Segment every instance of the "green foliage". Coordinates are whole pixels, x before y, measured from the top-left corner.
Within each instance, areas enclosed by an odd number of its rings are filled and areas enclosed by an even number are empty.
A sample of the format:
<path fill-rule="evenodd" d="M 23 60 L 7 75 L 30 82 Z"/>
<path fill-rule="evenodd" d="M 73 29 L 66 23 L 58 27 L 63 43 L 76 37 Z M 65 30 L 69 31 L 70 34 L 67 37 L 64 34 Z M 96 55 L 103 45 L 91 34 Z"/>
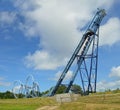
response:
<path fill-rule="evenodd" d="M 42 91 L 41 96 L 43 96 L 49 93 L 49 90 L 47 90 L 43 92 Z"/>
<path fill-rule="evenodd" d="M 83 94 L 82 88 L 80 86 L 76 84 L 74 84 L 71 88 L 71 92 L 77 94 Z"/>
<path fill-rule="evenodd" d="M 14 97 L 13 93 L 9 92 L 11 91 L 7 91 L 3 93 L 0 93 L 0 99 L 13 99 Z"/>
<path fill-rule="evenodd" d="M 0 99 L 14 99 L 15 98 L 12 92 L 8 91 L 7 91 L 3 93 L 1 91 L 0 94 Z M 74 84 L 71 88 L 71 92 L 77 94 L 81 94 L 82 96 L 83 92 L 80 86 L 76 84 Z M 112 90 L 108 89 L 104 91 L 106 92 L 98 92 L 95 94 L 111 94 L 120 93 L 120 89 L 118 87 L 116 90 Z M 58 89 L 56 93 L 57 94 L 65 93 L 63 92 L 66 90 L 66 86 L 65 85 L 61 85 Z M 50 89 L 45 91 L 41 93 L 39 91 L 39 97 L 44 96 L 50 92 L 52 88 L 50 88 Z M 22 98 L 25 96 L 22 94 L 17 94 L 18 98 Z"/>
<path fill-rule="evenodd" d="M 0 99 L 14 99 L 15 97 L 13 93 L 9 91 L 4 92 L 2 93 L 1 91 L 0 95 Z M 15 94 L 17 98 L 24 98 L 25 96 L 26 95 L 19 93 L 21 94 Z M 39 98 L 41 95 L 41 93 L 39 92 L 34 93 L 38 95 Z M 27 98 L 32 98 L 32 96 L 28 96 Z M 32 90 L 31 93 L 32 95 Z"/>
<path fill-rule="evenodd" d="M 63 91 L 65 91 L 67 87 L 64 85 L 60 85 L 57 91 L 56 90 L 56 94 L 61 94 L 65 92 Z"/>

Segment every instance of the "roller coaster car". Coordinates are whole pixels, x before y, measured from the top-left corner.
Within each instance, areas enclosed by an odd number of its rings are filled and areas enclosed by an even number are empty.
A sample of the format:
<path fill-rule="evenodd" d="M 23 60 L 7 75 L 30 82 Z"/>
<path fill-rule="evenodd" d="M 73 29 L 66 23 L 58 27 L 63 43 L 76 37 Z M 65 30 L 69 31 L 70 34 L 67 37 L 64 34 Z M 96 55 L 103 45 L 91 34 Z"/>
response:
<path fill-rule="evenodd" d="M 85 37 L 94 35 L 94 32 L 90 30 L 88 30 L 84 35 Z"/>

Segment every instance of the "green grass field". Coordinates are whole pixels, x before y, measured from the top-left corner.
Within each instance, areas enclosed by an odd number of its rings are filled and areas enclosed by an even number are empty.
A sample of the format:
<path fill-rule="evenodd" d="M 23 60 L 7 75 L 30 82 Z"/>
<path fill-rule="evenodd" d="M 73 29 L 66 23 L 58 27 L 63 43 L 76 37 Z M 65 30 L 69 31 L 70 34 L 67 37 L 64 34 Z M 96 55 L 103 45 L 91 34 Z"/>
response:
<path fill-rule="evenodd" d="M 79 97 L 79 99 L 78 100 L 74 102 L 64 103 L 58 103 L 53 99 L 55 98 L 39 98 L 23 99 L 0 99 L 0 110 L 38 110 L 38 108 L 45 106 L 46 106 L 50 109 L 41 109 L 44 110 L 120 110 L 120 94 L 101 94 L 99 95 L 95 94 L 91 94 L 93 95 Z M 53 106 L 57 106 L 57 108 L 53 109 L 51 109 L 49 108 Z"/>

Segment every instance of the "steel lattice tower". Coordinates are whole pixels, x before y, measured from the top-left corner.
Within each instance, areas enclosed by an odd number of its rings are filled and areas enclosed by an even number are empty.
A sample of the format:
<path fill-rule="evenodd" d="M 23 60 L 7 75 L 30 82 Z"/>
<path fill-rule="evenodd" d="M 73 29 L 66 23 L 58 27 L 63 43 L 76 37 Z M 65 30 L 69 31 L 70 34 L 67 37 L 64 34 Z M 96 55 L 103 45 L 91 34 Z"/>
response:
<path fill-rule="evenodd" d="M 79 71 L 82 84 L 83 91 L 84 95 L 86 95 L 90 93 L 96 92 L 96 86 L 97 76 L 97 72 L 98 56 L 98 51 L 99 35 L 99 29 L 97 33 L 97 35 L 96 33 L 93 37 L 92 43 L 91 41 L 91 46 L 90 51 L 92 51 L 85 55 L 78 55 L 77 60 L 78 67 L 78 71 Z M 80 59 L 83 58 L 83 61 L 81 65 L 79 65 L 79 59 Z"/>
<path fill-rule="evenodd" d="M 71 57 L 62 73 L 56 85 L 50 92 L 48 95 L 51 96 L 53 96 L 56 92 L 59 86 L 60 86 L 68 71 L 72 70 L 73 65 L 75 64 L 74 61 L 77 61 L 77 65 L 75 71 L 73 73 L 72 77 L 67 86 L 67 89 L 65 91 L 66 93 L 69 92 L 70 89 L 74 81 L 77 74 L 80 73 L 80 76 L 82 84 L 84 95 L 88 94 L 92 92 L 96 92 L 96 88 L 97 74 L 97 70 L 98 54 L 98 50 L 99 34 L 99 30 L 100 24 L 102 20 L 106 14 L 105 10 L 103 9 L 98 9 L 98 10 L 95 15 L 91 22 L 82 38 L 74 52 Z"/>

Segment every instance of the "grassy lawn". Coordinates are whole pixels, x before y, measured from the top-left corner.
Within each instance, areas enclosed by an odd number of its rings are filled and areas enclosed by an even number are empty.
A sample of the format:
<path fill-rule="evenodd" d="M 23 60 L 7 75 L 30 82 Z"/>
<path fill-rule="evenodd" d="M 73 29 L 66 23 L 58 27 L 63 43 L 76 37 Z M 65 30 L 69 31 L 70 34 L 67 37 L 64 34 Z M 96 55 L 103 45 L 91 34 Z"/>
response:
<path fill-rule="evenodd" d="M 0 99 L 0 110 L 36 110 L 36 109 L 41 107 L 44 106 L 58 106 L 58 108 L 54 110 L 120 110 L 120 94 L 102 94 L 100 95 L 92 95 L 80 97 L 79 98 L 78 100 L 74 102 L 64 103 L 56 103 L 54 99 L 52 98 L 39 98 L 23 99 Z"/>
<path fill-rule="evenodd" d="M 55 103 L 55 101 L 50 98 L 31 98 L 27 99 L 0 99 L 0 110 L 35 110 L 37 108 L 47 105 L 54 105 Z"/>
<path fill-rule="evenodd" d="M 92 95 L 81 97 L 80 97 L 78 101 L 69 103 L 65 103 L 61 104 L 59 109 L 57 110 L 120 110 L 120 94 L 103 94 L 99 95 Z"/>

